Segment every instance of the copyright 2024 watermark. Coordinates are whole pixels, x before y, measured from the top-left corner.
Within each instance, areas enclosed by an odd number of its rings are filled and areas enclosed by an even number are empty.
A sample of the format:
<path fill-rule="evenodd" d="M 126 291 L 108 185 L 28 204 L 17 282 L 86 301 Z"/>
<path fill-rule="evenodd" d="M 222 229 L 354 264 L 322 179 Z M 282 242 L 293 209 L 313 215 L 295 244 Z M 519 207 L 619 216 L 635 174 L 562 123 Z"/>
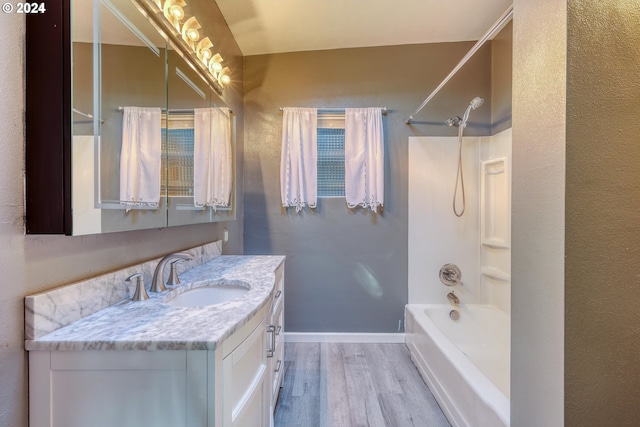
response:
<path fill-rule="evenodd" d="M 2 11 L 6 14 L 16 13 L 17 14 L 40 14 L 46 12 L 46 6 L 44 2 L 18 3 L 11 3 L 7 2 L 2 4 Z"/>

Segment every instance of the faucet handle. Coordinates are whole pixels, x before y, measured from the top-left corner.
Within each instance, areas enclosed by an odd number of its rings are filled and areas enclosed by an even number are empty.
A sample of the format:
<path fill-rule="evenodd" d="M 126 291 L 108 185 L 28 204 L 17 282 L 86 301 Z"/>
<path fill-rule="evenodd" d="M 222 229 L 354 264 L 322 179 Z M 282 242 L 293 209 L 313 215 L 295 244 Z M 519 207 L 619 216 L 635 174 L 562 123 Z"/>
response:
<path fill-rule="evenodd" d="M 126 282 L 130 282 L 134 279 L 136 279 L 136 289 L 131 301 L 142 301 L 148 299 L 149 297 L 144 286 L 144 277 L 142 273 L 137 273 L 130 276 L 125 279 Z"/>
<path fill-rule="evenodd" d="M 174 286 L 180 284 L 180 281 L 177 273 L 176 264 L 184 260 L 182 259 L 178 259 L 176 260 L 171 262 L 170 267 L 170 273 L 169 278 L 167 284 L 167 286 Z"/>

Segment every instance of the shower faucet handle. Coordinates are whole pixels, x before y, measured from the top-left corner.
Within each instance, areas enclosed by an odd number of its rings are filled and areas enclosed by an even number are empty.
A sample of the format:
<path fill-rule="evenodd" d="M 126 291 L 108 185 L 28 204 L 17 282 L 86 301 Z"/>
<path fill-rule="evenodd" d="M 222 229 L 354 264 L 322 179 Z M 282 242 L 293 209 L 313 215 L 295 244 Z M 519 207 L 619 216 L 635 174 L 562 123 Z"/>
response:
<path fill-rule="evenodd" d="M 445 264 L 440 270 L 439 276 L 442 283 L 447 286 L 462 285 L 461 278 L 461 272 L 459 268 L 454 264 Z"/>

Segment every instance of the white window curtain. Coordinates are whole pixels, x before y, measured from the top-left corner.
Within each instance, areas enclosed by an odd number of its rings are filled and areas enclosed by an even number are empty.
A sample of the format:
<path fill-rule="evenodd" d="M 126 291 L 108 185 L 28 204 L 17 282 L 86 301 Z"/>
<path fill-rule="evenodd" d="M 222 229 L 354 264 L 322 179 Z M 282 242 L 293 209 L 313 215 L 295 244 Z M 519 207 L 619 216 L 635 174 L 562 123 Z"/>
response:
<path fill-rule="evenodd" d="M 230 126 L 230 110 L 226 108 L 199 108 L 194 110 L 194 205 L 199 207 L 210 206 L 214 208 L 229 206 L 232 186 L 232 152 Z"/>
<path fill-rule="evenodd" d="M 282 206 L 287 207 L 294 207 L 298 213 L 306 206 L 315 209 L 317 202 L 317 108 L 283 108 L 283 130 L 281 160 L 281 190 Z"/>
<path fill-rule="evenodd" d="M 127 211 L 135 207 L 144 206 L 158 207 L 160 198 L 162 137 L 161 136 L 161 108 L 129 107 L 123 107 L 122 143 L 120 161 L 120 203 L 124 205 Z"/>
<path fill-rule="evenodd" d="M 349 208 L 361 207 L 368 208 L 375 213 L 384 203 L 384 150 L 382 116 L 382 108 L 347 108 L 345 112 L 345 187 L 346 201 Z"/>

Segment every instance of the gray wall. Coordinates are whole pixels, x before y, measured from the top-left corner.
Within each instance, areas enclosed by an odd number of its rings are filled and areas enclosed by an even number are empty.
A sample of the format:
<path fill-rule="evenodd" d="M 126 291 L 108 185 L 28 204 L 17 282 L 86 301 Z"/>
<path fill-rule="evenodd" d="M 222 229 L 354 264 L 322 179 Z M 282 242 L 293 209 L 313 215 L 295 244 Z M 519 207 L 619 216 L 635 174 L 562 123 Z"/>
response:
<path fill-rule="evenodd" d="M 491 47 L 484 46 L 417 117 L 412 127 L 403 122 L 450 71 L 471 47 L 472 43 L 437 44 L 334 50 L 266 55 L 245 57 L 245 205 L 245 254 L 283 254 L 287 256 L 285 321 L 288 332 L 396 332 L 407 300 L 407 165 L 408 137 L 415 135 L 456 135 L 457 130 L 443 125 L 446 118 L 463 113 L 470 100 L 476 96 L 483 96 L 488 104 L 474 112 L 467 135 L 489 135 L 491 128 Z M 375 215 L 360 210 L 349 211 L 343 199 L 320 199 L 318 209 L 299 214 L 285 211 L 280 204 L 279 174 L 282 116 L 278 108 L 290 106 L 340 107 L 386 106 L 390 113 L 384 118 L 385 140 L 385 205 L 383 214 Z"/>
<path fill-rule="evenodd" d="M 640 387 L 640 229 L 640 76 L 640 1 L 618 0 L 603 2 L 572 0 L 568 2 L 566 160 L 565 301 L 565 426 L 637 426 L 640 419 L 639 391 Z"/>
<path fill-rule="evenodd" d="M 496 134 L 508 128 L 512 127 L 512 105 L 513 39 L 513 21 L 510 21 L 494 38 L 491 43 L 491 61 L 492 65 L 491 86 L 491 120 L 492 124 L 491 135 Z"/>
<path fill-rule="evenodd" d="M 238 198 L 238 221 L 208 225 L 184 226 L 175 228 L 78 237 L 52 236 L 25 236 L 23 223 L 24 207 L 24 46 L 25 30 L 24 15 L 2 13 L 0 17 L 0 26 L 6 33 L 0 47 L 0 110 L 0 205 L 0 270 L 4 276 L 0 288 L 0 403 L 0 426 L 27 427 L 28 416 L 27 354 L 24 350 L 24 322 L 23 297 L 27 295 L 159 256 L 166 253 L 222 238 L 224 227 L 229 228 L 230 242 L 222 246 L 224 252 L 237 254 L 243 252 L 242 197 Z M 225 93 L 225 100 L 238 116 L 238 192 L 242 195 L 242 177 L 243 117 L 242 56 L 218 10 L 215 8 L 206 16 L 213 29 L 206 31 L 225 54 L 225 59 L 233 71 L 234 83 Z"/>

